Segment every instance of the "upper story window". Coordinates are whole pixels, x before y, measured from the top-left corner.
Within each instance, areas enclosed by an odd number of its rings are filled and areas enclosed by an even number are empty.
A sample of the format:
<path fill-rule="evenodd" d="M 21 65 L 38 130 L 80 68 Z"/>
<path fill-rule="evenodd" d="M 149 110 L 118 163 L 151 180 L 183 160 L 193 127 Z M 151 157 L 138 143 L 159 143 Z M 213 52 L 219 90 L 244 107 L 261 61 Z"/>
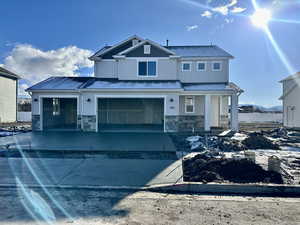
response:
<path fill-rule="evenodd" d="M 222 62 L 212 62 L 212 71 L 221 71 L 222 69 Z"/>
<path fill-rule="evenodd" d="M 185 113 L 194 113 L 195 98 L 192 96 L 186 96 L 185 99 Z"/>
<path fill-rule="evenodd" d="M 144 54 L 150 54 L 151 52 L 151 45 L 144 45 Z"/>
<path fill-rule="evenodd" d="M 197 71 L 206 71 L 206 62 L 197 62 Z"/>
<path fill-rule="evenodd" d="M 141 76 L 156 76 L 157 74 L 157 62 L 155 61 L 139 61 L 138 64 L 138 75 Z"/>
<path fill-rule="evenodd" d="M 191 71 L 192 63 L 190 62 L 182 62 L 182 71 L 185 72 L 190 72 Z"/>

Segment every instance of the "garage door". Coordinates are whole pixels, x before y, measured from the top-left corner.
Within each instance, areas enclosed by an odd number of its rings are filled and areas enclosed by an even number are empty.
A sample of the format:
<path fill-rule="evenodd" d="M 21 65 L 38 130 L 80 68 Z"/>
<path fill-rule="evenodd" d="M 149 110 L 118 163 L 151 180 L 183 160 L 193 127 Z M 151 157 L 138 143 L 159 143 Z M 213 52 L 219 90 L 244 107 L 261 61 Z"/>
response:
<path fill-rule="evenodd" d="M 113 130 L 121 130 L 133 130 L 162 131 L 164 127 L 164 99 L 150 99 L 128 98 L 115 98 L 111 99 L 105 98 L 98 98 L 98 131 Z"/>
<path fill-rule="evenodd" d="M 43 98 L 43 129 L 46 130 L 76 130 L 77 128 L 77 99 L 75 98 Z"/>

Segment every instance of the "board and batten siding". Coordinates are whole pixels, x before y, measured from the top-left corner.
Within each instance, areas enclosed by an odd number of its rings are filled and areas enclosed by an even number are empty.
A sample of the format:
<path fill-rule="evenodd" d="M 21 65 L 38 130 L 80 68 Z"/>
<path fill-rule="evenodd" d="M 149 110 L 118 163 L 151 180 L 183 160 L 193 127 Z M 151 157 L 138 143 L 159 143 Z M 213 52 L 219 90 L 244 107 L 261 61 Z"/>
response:
<path fill-rule="evenodd" d="M 17 118 L 16 117 L 16 112 L 17 108 L 16 104 L 17 86 L 17 80 L 12 79 L 0 76 L 0 122 L 2 123 L 11 122 L 15 122 Z"/>

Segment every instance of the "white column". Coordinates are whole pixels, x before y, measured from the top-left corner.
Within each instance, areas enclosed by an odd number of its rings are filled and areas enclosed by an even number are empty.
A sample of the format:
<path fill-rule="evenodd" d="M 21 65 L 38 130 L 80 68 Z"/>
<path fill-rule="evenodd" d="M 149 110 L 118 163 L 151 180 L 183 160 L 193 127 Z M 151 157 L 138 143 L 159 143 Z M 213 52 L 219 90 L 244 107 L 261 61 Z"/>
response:
<path fill-rule="evenodd" d="M 232 96 L 231 94 L 231 115 L 230 113 L 231 117 L 231 128 L 233 131 L 237 131 L 239 130 L 238 113 L 238 96 L 237 94 L 233 94 Z"/>
<path fill-rule="evenodd" d="M 204 127 L 205 131 L 210 131 L 211 125 L 211 95 L 205 95 L 205 110 L 204 123 Z"/>

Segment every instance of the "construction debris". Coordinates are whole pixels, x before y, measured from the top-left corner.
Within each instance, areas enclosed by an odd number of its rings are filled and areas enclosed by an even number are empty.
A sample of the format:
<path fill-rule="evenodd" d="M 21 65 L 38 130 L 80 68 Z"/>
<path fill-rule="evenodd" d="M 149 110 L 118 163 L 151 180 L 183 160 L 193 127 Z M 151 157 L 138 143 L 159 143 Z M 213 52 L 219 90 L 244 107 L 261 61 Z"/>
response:
<path fill-rule="evenodd" d="M 254 132 L 255 133 L 250 133 L 248 137 L 244 140 L 242 142 L 246 149 L 271 149 L 278 150 L 280 149 L 279 145 L 267 138 L 260 133 Z"/>

